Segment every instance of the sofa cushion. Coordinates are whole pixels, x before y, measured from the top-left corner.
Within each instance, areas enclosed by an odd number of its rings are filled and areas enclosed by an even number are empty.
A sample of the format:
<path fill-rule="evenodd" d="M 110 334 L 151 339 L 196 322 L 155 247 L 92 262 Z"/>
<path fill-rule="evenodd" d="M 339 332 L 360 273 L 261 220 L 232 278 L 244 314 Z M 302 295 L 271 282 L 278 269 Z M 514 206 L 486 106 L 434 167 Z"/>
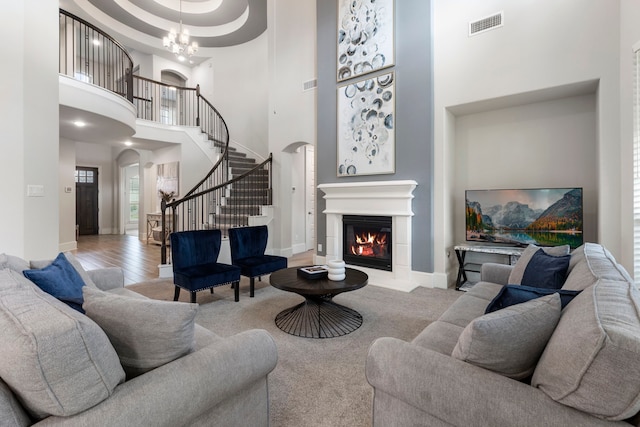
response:
<path fill-rule="evenodd" d="M 549 289 L 519 285 L 506 285 L 501 290 L 489 304 L 486 309 L 485 314 L 486 314 L 514 305 L 555 293 L 559 293 L 561 300 L 561 307 L 562 309 L 577 295 L 582 291 L 577 291 L 558 289 Z"/>
<path fill-rule="evenodd" d="M 79 312 L 84 313 L 82 306 L 83 299 L 82 294 L 82 289 L 84 282 L 73 266 L 68 261 L 64 254 L 60 253 L 52 263 L 41 269 L 24 270 L 23 274 L 40 288 L 54 297 L 62 301 Z"/>
<path fill-rule="evenodd" d="M 21 273 L 25 270 L 30 268 L 29 263 L 25 260 L 21 258 L 3 253 L 4 254 L 0 254 L 0 269 L 8 268 L 20 273 Z"/>
<path fill-rule="evenodd" d="M 97 323 L 107 334 L 117 353 L 129 379 L 174 360 L 193 351 L 195 345 L 194 320 L 198 308 L 197 304 L 153 300 L 144 298 L 133 298 L 109 293 L 99 290 L 86 287 L 83 289 L 85 302 L 84 307 L 87 315 Z"/>
<path fill-rule="evenodd" d="M 33 425 L 32 424 L 31 420 L 7 385 L 0 378 L 0 426 L 7 427 L 20 427 Z"/>
<path fill-rule="evenodd" d="M 608 420 L 622 420 L 634 415 L 640 410 L 640 382 L 636 380 L 640 377 L 640 293 L 633 283 L 610 280 L 601 280 L 594 285 L 582 291 L 564 310 L 558 325 L 541 357 L 532 379 L 532 385 L 539 388 L 550 397 L 560 403 Z"/>
<path fill-rule="evenodd" d="M 0 376 L 8 385 L 32 417 L 39 419 L 49 415 L 70 416 L 86 410 L 110 396 L 118 384 L 124 381 L 125 376 L 117 355 L 105 333 L 90 319 L 44 292 L 17 272 L 6 269 L 0 272 L 0 329 L 2 333 L 2 344 L 0 348 Z"/>
<path fill-rule="evenodd" d="M 480 317 L 471 322 L 462 332 L 452 353 L 452 357 L 501 374 L 516 379 L 523 379 L 531 374 L 551 335 L 560 317 L 561 309 L 559 294 L 553 294 L 523 303 L 511 306 Z"/>
<path fill-rule="evenodd" d="M 526 268 L 521 281 L 520 285 L 551 289 L 561 289 L 565 281 L 571 255 L 557 256 L 550 255 L 539 249 L 531 258 Z"/>
<path fill-rule="evenodd" d="M 627 281 L 629 277 L 623 267 L 618 264 L 612 254 L 601 245 L 593 243 L 586 243 L 572 251 L 568 275 L 562 289 L 581 290 L 593 285 L 600 279 L 605 279 Z"/>
<path fill-rule="evenodd" d="M 553 256 L 559 256 L 568 255 L 570 250 L 569 245 L 565 245 L 552 247 L 541 247 L 534 245 L 529 245 L 525 249 L 513 268 L 509 276 L 508 284 L 521 284 L 522 279 L 526 268 L 529 262 L 535 253 L 541 249 L 546 253 Z"/>

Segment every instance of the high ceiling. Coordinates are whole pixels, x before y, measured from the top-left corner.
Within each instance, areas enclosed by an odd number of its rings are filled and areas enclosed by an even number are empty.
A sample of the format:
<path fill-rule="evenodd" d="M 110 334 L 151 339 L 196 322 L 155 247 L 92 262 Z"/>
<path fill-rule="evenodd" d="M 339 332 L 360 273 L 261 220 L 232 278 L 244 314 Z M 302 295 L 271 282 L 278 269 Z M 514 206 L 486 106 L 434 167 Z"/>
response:
<path fill-rule="evenodd" d="M 188 30 L 192 41 L 196 41 L 200 48 L 193 58 L 193 64 L 197 64 L 212 56 L 213 48 L 237 45 L 252 40 L 262 34 L 267 29 L 267 0 L 181 0 L 126 0 L 60 0 L 58 4 L 61 8 L 86 20 L 107 32 L 130 49 L 175 59 L 163 46 L 162 39 L 172 29 L 179 31 L 181 16 L 184 29 Z"/>

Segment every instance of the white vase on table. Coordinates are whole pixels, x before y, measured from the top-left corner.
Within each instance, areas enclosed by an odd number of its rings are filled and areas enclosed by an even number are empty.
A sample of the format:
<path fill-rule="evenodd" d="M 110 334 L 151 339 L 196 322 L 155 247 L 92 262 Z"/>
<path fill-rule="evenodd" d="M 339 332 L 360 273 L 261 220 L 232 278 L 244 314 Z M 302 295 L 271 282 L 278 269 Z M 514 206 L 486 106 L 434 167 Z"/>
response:
<path fill-rule="evenodd" d="M 345 262 L 342 260 L 332 260 L 327 262 L 328 270 L 328 274 L 327 276 L 329 280 L 336 281 L 340 281 L 344 280 L 346 276 L 345 267 Z"/>

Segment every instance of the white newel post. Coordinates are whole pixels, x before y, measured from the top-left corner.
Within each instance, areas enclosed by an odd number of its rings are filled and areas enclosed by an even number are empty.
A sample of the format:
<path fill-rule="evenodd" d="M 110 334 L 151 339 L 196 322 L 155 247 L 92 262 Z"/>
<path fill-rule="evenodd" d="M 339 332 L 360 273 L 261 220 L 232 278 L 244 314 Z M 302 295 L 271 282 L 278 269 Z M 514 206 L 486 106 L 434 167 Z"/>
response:
<path fill-rule="evenodd" d="M 371 284 L 407 291 L 415 288 L 415 284 L 411 281 L 412 266 L 411 241 L 412 232 L 411 225 L 413 213 L 412 208 L 413 191 L 417 185 L 417 181 L 410 180 L 390 181 L 322 184 L 317 187 L 325 193 L 326 208 L 323 212 L 326 216 L 326 261 L 342 259 L 343 249 L 343 235 L 342 215 L 364 215 L 387 216 L 392 217 L 392 272 L 362 267 L 355 267 L 367 273 Z"/>

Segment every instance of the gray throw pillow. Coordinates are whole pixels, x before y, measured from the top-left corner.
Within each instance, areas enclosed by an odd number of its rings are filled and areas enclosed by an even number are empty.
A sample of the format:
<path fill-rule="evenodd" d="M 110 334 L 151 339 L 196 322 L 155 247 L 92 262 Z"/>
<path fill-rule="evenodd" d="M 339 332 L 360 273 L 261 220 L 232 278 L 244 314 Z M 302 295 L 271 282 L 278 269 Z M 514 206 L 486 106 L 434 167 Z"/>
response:
<path fill-rule="evenodd" d="M 541 247 L 534 245 L 529 245 L 523 252 L 511 271 L 509 278 L 508 283 L 517 285 L 521 284 L 524 273 L 529 262 L 533 256 L 538 250 L 542 249 L 547 255 L 558 256 L 568 255 L 570 252 L 570 246 L 566 245 L 551 247 Z"/>
<path fill-rule="evenodd" d="M 498 373 L 511 378 L 518 379 L 526 378 L 534 371 L 536 364 L 555 328 L 559 320 L 561 312 L 561 301 L 558 293 L 550 295 L 507 307 L 482 316 L 469 323 L 462 332 L 452 353 L 452 357 Z"/>
<path fill-rule="evenodd" d="M 194 322 L 198 307 L 197 304 L 153 300 L 144 298 L 135 298 L 113 294 L 84 286 L 83 290 L 84 300 L 83 307 L 87 315 L 97 323 L 107 334 L 117 353 L 129 379 L 179 358 L 193 351 L 195 344 Z"/>
<path fill-rule="evenodd" d="M 2 333 L 2 344 L 0 348 L 0 377 L 11 389 L 32 417 L 38 420 L 50 415 L 71 416 L 94 406 L 110 396 L 118 384 L 124 381 L 125 375 L 117 355 L 105 333 L 92 320 L 41 290 L 22 275 L 9 269 L 0 270 L 0 329 Z"/>

